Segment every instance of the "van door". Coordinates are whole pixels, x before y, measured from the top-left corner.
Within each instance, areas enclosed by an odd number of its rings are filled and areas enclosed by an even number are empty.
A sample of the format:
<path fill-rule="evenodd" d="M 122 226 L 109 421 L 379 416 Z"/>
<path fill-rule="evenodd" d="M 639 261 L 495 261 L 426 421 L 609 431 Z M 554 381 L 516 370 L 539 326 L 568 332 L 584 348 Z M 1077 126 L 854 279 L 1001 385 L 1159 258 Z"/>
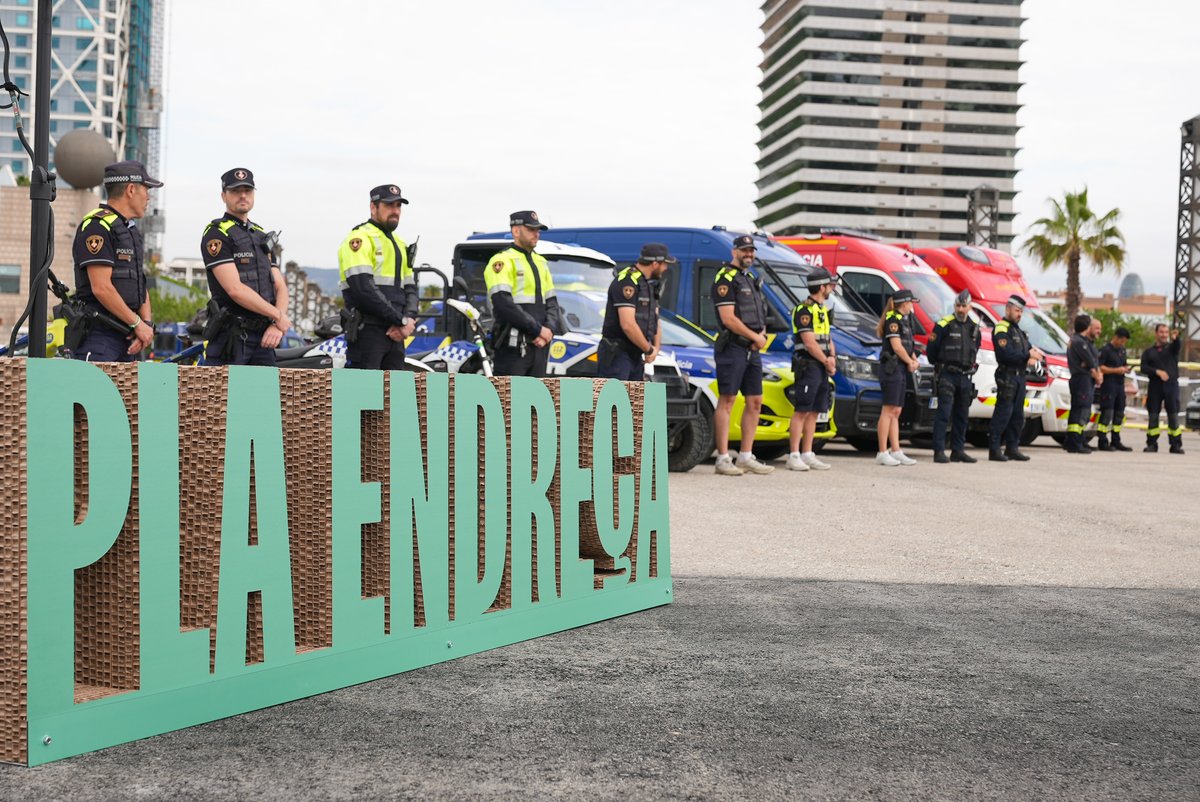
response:
<path fill-rule="evenodd" d="M 896 289 L 890 282 L 881 275 L 873 271 L 864 270 L 860 268 L 840 267 L 837 275 L 852 289 L 859 294 L 876 315 L 882 316 L 886 300 Z"/>
<path fill-rule="evenodd" d="M 724 266 L 723 262 L 712 260 L 706 260 L 696 259 L 694 273 L 695 285 L 693 289 L 692 308 L 685 316 L 704 330 L 715 333 L 718 329 L 717 314 L 711 298 L 712 288 L 718 271 Z"/>

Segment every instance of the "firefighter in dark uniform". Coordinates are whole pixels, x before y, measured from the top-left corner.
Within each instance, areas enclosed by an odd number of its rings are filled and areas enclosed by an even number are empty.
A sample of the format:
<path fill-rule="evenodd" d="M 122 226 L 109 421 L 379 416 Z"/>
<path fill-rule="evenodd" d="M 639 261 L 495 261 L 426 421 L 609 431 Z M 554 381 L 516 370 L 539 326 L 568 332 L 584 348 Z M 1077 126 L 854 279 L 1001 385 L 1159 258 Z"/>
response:
<path fill-rule="evenodd" d="M 977 366 L 976 359 L 981 342 L 981 333 L 978 325 L 970 316 L 971 297 L 969 291 L 964 290 L 955 297 L 954 314 L 944 317 L 929 335 L 926 355 L 935 368 L 938 405 L 933 429 L 934 459 L 936 463 L 960 462 L 973 463 L 978 461 L 965 452 L 965 440 L 970 407 L 976 392 L 972 379 Z M 948 458 L 945 452 L 947 426 L 951 429 L 951 453 Z"/>
<path fill-rule="evenodd" d="M 714 416 L 714 434 L 717 451 L 716 472 L 723 475 L 769 474 L 775 469 L 757 460 L 751 452 L 762 405 L 762 366 L 760 352 L 767 347 L 765 302 L 759 284 L 749 270 L 754 261 L 756 249 L 753 236 L 739 235 L 733 240 L 730 260 L 715 275 L 711 296 L 715 307 L 719 332 L 713 347 L 719 397 Z M 729 428 L 733 405 L 739 392 L 745 400 L 741 422 L 741 448 L 736 463 L 728 453 Z"/>
<path fill-rule="evenodd" d="M 789 435 L 790 452 L 786 464 L 789 471 L 828 470 L 831 466 L 818 459 L 813 448 L 818 415 L 829 411 L 830 391 L 830 377 L 836 373 L 836 351 L 831 336 L 831 313 L 825 305 L 836 286 L 836 279 L 824 268 L 817 267 L 806 278 L 809 296 L 792 311 L 792 323 L 794 340 L 792 362 L 793 375 L 792 397 L 794 412 L 790 422 Z"/>
<path fill-rule="evenodd" d="M 226 206 L 226 214 L 206 225 L 201 240 L 201 252 L 208 274 L 212 302 L 204 335 L 207 340 L 205 365 L 275 365 L 275 348 L 292 325 L 287 313 L 289 295 L 273 249 L 277 237 L 248 219 L 254 206 L 256 190 L 253 173 L 245 168 L 234 168 L 221 175 L 221 197 Z"/>
<path fill-rule="evenodd" d="M 1146 406 L 1148 416 L 1147 440 L 1144 452 L 1158 452 L 1157 442 L 1161 431 L 1159 424 L 1160 412 L 1165 405 L 1168 421 L 1168 436 L 1171 454 L 1183 454 L 1182 437 L 1183 428 L 1179 424 L 1179 371 L 1178 364 L 1181 342 L 1178 331 L 1168 330 L 1167 324 L 1159 324 L 1155 330 L 1156 343 L 1145 350 L 1141 358 L 1141 372 L 1149 378 Z"/>
<path fill-rule="evenodd" d="M 664 244 L 650 243 L 643 246 L 637 263 L 620 270 L 610 285 L 602 330 L 602 337 L 597 353 L 599 377 L 633 381 L 644 381 L 644 365 L 653 362 L 661 348 L 661 331 L 659 325 L 659 281 L 670 265 L 678 263 Z"/>
<path fill-rule="evenodd" d="M 1099 357 L 1093 342 L 1100 330 L 1100 322 L 1085 314 L 1079 314 L 1074 321 L 1074 333 L 1067 349 L 1067 358 L 1070 375 L 1071 406 L 1068 418 L 1068 428 L 1064 449 L 1069 453 L 1089 454 L 1093 450 L 1087 445 L 1084 435 L 1085 427 L 1091 415 L 1095 392 L 1102 380 L 1099 364 Z"/>
<path fill-rule="evenodd" d="M 545 376 L 550 343 L 554 335 L 566 333 L 567 328 L 557 300 L 551 274 L 545 258 L 535 252 L 542 231 L 548 230 L 534 211 L 519 211 L 510 215 L 510 227 L 513 239 L 513 246 L 493 256 L 484 272 L 486 286 L 494 320 L 492 339 L 496 375 Z"/>
<path fill-rule="evenodd" d="M 1028 461 L 1029 457 L 1019 450 L 1020 439 L 1024 423 L 1025 393 L 1025 370 L 1045 358 L 1043 352 L 1032 346 L 1019 324 L 1026 305 L 1024 298 L 1014 294 L 1007 300 L 1004 317 L 993 330 L 993 344 L 998 365 L 996 370 L 997 398 L 989 431 L 989 461 Z"/>
<path fill-rule="evenodd" d="M 1121 442 L 1121 432 L 1125 417 L 1126 396 L 1125 391 L 1125 377 L 1129 370 L 1126 347 L 1131 333 L 1125 327 L 1117 327 L 1113 337 L 1099 350 L 1099 368 L 1103 378 L 1100 390 L 1100 416 L 1097 427 L 1099 451 L 1133 451 Z"/>
<path fill-rule="evenodd" d="M 347 361 L 350 368 L 372 370 L 399 370 L 405 368 L 405 339 L 413 334 L 419 306 L 418 292 L 406 244 L 393 235 L 401 218 L 401 207 L 408 203 L 398 186 L 389 184 L 375 187 L 369 193 L 369 219 L 352 229 L 342 242 L 338 254 L 340 282 L 345 309 L 342 315 L 347 347 Z"/>
<path fill-rule="evenodd" d="M 144 253 L 142 232 L 131 222 L 144 216 L 149 202 L 149 189 L 164 186 L 161 182 L 151 178 L 143 164 L 136 161 L 123 161 L 106 166 L 103 180 L 107 201 L 84 216 L 74 237 L 73 252 L 76 297 L 87 312 L 71 322 L 65 341 L 74 358 L 89 361 L 126 362 L 135 360 L 153 342 L 154 332 L 143 261 Z"/>

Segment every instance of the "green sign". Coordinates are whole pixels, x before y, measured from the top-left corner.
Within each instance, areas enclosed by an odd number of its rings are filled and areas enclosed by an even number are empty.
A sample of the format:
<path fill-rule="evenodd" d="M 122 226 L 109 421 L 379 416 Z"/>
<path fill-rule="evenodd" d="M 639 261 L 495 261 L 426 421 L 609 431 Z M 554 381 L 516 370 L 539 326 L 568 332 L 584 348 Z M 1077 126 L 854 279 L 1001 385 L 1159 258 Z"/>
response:
<path fill-rule="evenodd" d="M 30 360 L 26 368 L 27 460 L 27 661 L 28 764 L 33 765 L 346 686 L 670 602 L 665 388 L 575 379 L 554 381 L 392 373 L 339 370 L 326 374 L 231 367 L 224 397 L 181 398 L 181 370 L 216 370 L 153 364 L 107 369 L 72 360 Z M 131 529 L 136 532 L 136 631 L 90 647 L 136 654 L 136 679 L 126 687 L 80 695 L 75 615 L 105 600 L 79 597 L 76 573 L 106 556 Z M 181 487 L 197 482 L 220 503 L 214 622 L 210 627 L 188 627 L 181 617 Z M 313 454 L 330 464 L 327 610 L 297 604 L 299 524 L 289 520 L 289 486 L 302 488 L 306 461 L 290 465 L 287 453 Z M 220 475 L 197 475 L 189 464 L 194 448 L 180 433 L 184 414 L 224 428 Z M 386 430 L 387 483 L 364 480 L 364 421 L 372 418 Z M 316 396 L 329 436 L 288 443 L 287 416 Z M 366 561 L 380 562 L 363 530 L 373 526 L 386 534 L 386 587 L 366 588 Z M 298 635 L 318 618 L 331 623 L 331 642 L 319 648 L 298 647 Z M 111 375 L 122 370 L 137 390 L 131 413 Z M 86 420 L 86 448 L 77 442 L 80 420 Z"/>

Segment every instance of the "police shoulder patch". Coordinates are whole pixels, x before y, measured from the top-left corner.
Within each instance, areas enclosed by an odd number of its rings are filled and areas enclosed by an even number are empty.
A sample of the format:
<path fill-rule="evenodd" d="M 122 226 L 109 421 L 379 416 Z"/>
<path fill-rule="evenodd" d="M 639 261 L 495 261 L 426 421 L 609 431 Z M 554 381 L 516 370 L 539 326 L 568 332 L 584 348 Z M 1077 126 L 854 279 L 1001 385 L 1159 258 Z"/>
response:
<path fill-rule="evenodd" d="M 492 263 L 491 267 L 494 272 L 498 273 L 502 271 L 504 267 L 504 262 L 499 260 Z"/>
<path fill-rule="evenodd" d="M 362 244 L 362 238 L 353 238 L 347 243 L 352 252 L 357 252 L 361 248 Z"/>
<path fill-rule="evenodd" d="M 1007 337 L 1002 336 L 995 339 L 995 345 L 1002 347 L 1006 346 L 1008 341 Z"/>
<path fill-rule="evenodd" d="M 214 257 L 218 255 L 222 248 L 222 242 L 218 239 L 213 238 L 207 241 L 205 248 L 208 254 Z"/>
<path fill-rule="evenodd" d="M 636 291 L 633 286 L 627 286 L 623 288 L 623 294 L 626 299 L 632 299 Z"/>
<path fill-rule="evenodd" d="M 729 291 L 729 284 L 721 284 L 717 286 L 717 292 L 719 296 L 723 297 L 727 295 Z"/>
<path fill-rule="evenodd" d="M 93 235 L 86 238 L 85 245 L 89 253 L 95 255 L 102 249 L 104 240 L 100 235 Z"/>
<path fill-rule="evenodd" d="M 937 336 L 937 332 L 936 330 L 932 332 L 931 332 L 928 337 L 929 341 L 933 341 L 936 340 Z"/>
<path fill-rule="evenodd" d="M 806 326 L 811 324 L 812 320 L 812 316 L 808 313 L 800 315 L 799 320 L 800 324 Z"/>
<path fill-rule="evenodd" d="M 900 327 L 898 322 L 893 321 L 889 323 L 888 330 L 891 332 L 899 332 Z"/>

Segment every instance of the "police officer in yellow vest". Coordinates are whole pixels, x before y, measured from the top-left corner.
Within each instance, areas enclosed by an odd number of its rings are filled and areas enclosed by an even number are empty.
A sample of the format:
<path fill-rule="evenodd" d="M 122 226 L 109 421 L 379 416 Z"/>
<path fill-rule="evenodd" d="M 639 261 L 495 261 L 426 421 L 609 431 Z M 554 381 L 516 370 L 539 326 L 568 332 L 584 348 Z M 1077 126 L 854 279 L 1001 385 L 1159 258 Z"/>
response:
<path fill-rule="evenodd" d="M 831 466 L 816 457 L 813 447 L 818 416 L 829 410 L 830 377 L 836 373 L 836 351 L 831 336 L 831 313 L 825 306 L 836 285 L 836 279 L 824 268 L 816 267 L 805 280 L 810 295 L 793 310 L 792 321 L 794 339 L 792 365 L 794 378 L 790 396 L 795 410 L 790 423 L 789 436 L 790 451 L 787 461 L 788 469 L 797 471 L 826 470 Z"/>
<path fill-rule="evenodd" d="M 610 285 L 597 357 L 598 365 L 597 373 L 599 378 L 614 378 L 626 381 L 644 381 L 644 365 L 653 362 L 661 347 L 661 330 L 659 324 L 659 281 L 670 265 L 678 263 L 663 243 L 648 243 L 642 247 L 637 263 L 620 270 Z"/>
<path fill-rule="evenodd" d="M 204 228 L 201 243 L 202 257 L 209 275 L 209 287 L 212 298 L 206 335 L 205 365 L 275 365 L 275 349 L 292 324 L 287 314 L 288 292 L 273 249 L 275 236 L 248 219 L 255 202 L 256 189 L 253 173 L 245 168 L 234 168 L 221 175 L 222 197 L 227 212 Z"/>
<path fill-rule="evenodd" d="M 493 256 L 485 273 L 485 281 L 494 321 L 492 333 L 496 375 L 520 375 L 540 377 L 545 376 L 550 342 L 554 335 L 566 333 L 567 329 L 557 300 L 550 271 L 545 258 L 534 252 L 542 231 L 548 229 L 533 211 L 518 211 L 509 216 L 513 246 Z"/>
<path fill-rule="evenodd" d="M 143 240 L 141 232 L 130 222 L 144 216 L 149 202 L 149 189 L 164 185 L 150 177 L 143 164 L 136 161 L 123 161 L 106 166 L 104 178 L 106 202 L 83 218 L 74 238 L 73 249 L 76 297 L 86 309 L 86 316 L 73 320 L 66 338 L 73 356 L 81 360 L 123 362 L 131 361 L 152 343 L 154 334 L 143 259 Z"/>
<path fill-rule="evenodd" d="M 406 244 L 394 236 L 401 214 L 401 206 L 408 203 L 398 186 L 390 184 L 376 187 L 370 191 L 370 219 L 352 230 L 343 241 L 338 254 L 340 283 L 346 310 L 343 317 L 347 347 L 348 366 L 357 369 L 390 370 L 403 369 L 405 365 L 405 339 L 413 334 L 419 302 L 416 284 Z"/>

